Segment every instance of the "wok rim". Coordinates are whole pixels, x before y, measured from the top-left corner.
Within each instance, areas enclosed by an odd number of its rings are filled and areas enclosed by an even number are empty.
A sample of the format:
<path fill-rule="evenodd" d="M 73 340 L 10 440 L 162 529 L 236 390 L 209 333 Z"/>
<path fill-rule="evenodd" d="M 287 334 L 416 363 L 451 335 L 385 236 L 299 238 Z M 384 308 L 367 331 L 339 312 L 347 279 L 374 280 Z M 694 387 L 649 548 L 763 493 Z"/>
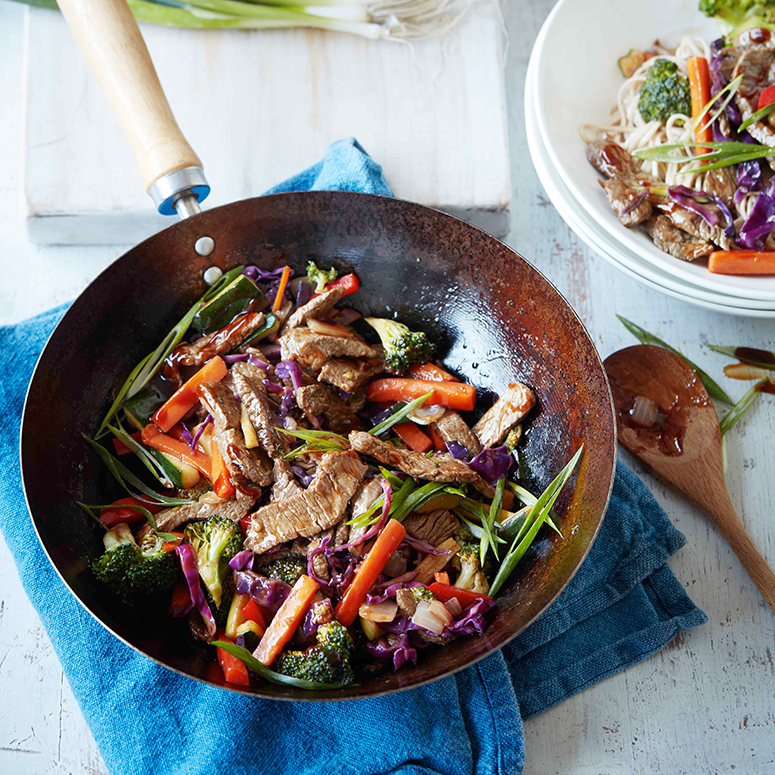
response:
<path fill-rule="evenodd" d="M 294 191 L 263 195 L 225 204 L 202 212 L 202 216 L 248 203 L 302 196 L 306 197 L 325 198 L 332 195 L 348 198 L 383 200 L 405 207 L 428 211 L 437 216 L 460 223 L 501 246 L 514 257 L 527 265 L 529 269 L 548 285 L 569 311 L 586 338 L 607 391 L 607 402 L 598 408 L 610 412 L 610 448 L 605 459 L 611 463 L 607 492 L 591 538 L 565 580 L 543 606 L 532 611 L 529 619 L 521 626 L 514 629 L 501 641 L 484 653 L 434 675 L 409 683 L 354 696 L 344 695 L 337 690 L 305 691 L 291 688 L 295 694 L 279 695 L 263 693 L 263 684 L 252 685 L 247 689 L 229 684 L 220 684 L 173 666 L 146 652 L 115 631 L 92 610 L 69 583 L 53 559 L 41 534 L 38 523 L 31 508 L 24 462 L 25 431 L 31 410 L 29 400 L 31 391 L 55 333 L 68 322 L 68 316 L 78 303 L 87 298 L 92 288 L 105 274 L 110 272 L 142 246 L 148 245 L 184 222 L 176 222 L 134 245 L 111 262 L 91 280 L 72 302 L 48 337 L 35 364 L 25 396 L 20 425 L 19 444 L 19 461 L 25 504 L 38 541 L 50 563 L 72 597 L 111 635 L 142 656 L 179 675 L 211 687 L 265 700 L 288 702 L 341 702 L 374 698 L 419 688 L 468 668 L 499 651 L 530 626 L 551 606 L 568 586 L 586 559 L 598 535 L 609 506 L 615 480 L 617 457 L 616 416 L 611 387 L 600 355 L 585 325 L 573 307 L 555 285 L 537 268 L 517 251 L 482 229 L 442 210 L 399 198 L 384 195 L 351 191 Z M 185 221 L 197 219 L 199 214 Z"/>

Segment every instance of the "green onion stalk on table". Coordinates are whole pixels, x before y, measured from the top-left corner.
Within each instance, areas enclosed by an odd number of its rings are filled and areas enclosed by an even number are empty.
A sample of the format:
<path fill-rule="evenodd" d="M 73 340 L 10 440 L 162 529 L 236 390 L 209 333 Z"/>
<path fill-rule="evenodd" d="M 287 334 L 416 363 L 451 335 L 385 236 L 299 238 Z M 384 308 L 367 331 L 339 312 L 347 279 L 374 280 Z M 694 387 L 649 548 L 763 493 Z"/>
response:
<path fill-rule="evenodd" d="M 404 41 L 448 32 L 464 17 L 475 0 L 372 0 L 366 3 L 355 0 L 316 0 L 308 5 L 295 0 L 168 0 L 127 0 L 131 12 L 138 21 L 164 26 L 193 29 L 274 29 L 303 27 L 350 33 L 377 40 Z M 58 10 L 56 0 L 16 0 L 27 5 Z"/>

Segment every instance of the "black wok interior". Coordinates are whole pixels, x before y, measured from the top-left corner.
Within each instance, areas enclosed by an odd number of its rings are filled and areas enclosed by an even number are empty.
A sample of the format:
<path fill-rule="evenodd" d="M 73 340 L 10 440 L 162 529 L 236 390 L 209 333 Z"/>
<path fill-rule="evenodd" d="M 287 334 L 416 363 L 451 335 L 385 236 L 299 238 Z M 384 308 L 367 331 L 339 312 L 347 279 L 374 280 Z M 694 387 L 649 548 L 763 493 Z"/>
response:
<path fill-rule="evenodd" d="M 445 648 L 423 652 L 417 666 L 386 672 L 339 692 L 309 693 L 261 682 L 248 691 L 266 697 L 290 699 L 348 699 L 411 687 L 464 667 L 505 643 L 537 617 L 568 582 L 586 554 L 602 520 L 612 484 L 615 459 L 615 425 L 609 389 L 600 360 L 580 321 L 557 291 L 518 254 L 480 230 L 434 210 L 390 198 L 343 192 L 309 192 L 274 195 L 222 206 L 175 225 L 135 247 L 107 268 L 74 303 L 46 345 L 30 386 L 22 426 L 22 469 L 28 504 L 43 546 L 67 585 L 87 609 L 113 633 L 156 661 L 198 679 L 224 684 L 219 671 L 211 671 L 212 655 L 188 638 L 186 621 L 125 614 L 91 577 L 87 563 L 103 549 L 99 528 L 88 520 L 74 502 L 107 503 L 125 495 L 80 436 L 93 435 L 115 392 L 138 360 L 150 351 L 206 288 L 202 272 L 214 264 L 226 270 L 238 263 L 275 267 L 287 263 L 302 271 L 308 259 L 358 273 L 362 290 L 349 300 L 360 312 L 382 315 L 393 312 L 405 323 L 424 330 L 441 345 L 439 354 L 448 366 L 484 390 L 484 404 L 516 378 L 536 391 L 540 407 L 530 423 L 524 447 L 533 490 L 545 488 L 583 442 L 586 452 L 575 494 L 557 502 L 564 540 L 546 530 L 514 574 L 485 634 L 460 640 Z M 215 239 L 215 253 L 203 259 L 193 251 L 196 238 L 206 235 Z"/>

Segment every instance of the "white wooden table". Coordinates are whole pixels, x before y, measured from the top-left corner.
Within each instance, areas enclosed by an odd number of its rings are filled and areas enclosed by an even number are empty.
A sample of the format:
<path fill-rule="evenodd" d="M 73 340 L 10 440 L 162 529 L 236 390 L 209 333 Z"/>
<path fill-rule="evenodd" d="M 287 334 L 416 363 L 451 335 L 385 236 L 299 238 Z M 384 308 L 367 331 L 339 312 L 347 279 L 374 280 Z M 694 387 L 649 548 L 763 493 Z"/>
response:
<path fill-rule="evenodd" d="M 710 616 L 708 625 L 685 633 L 661 653 L 589 689 L 525 724 L 528 775 L 668 774 L 742 773 L 760 775 L 775 773 L 775 619 L 717 532 L 696 510 L 646 477 L 647 483 L 689 542 L 670 563 L 694 600 Z M 636 284 L 588 251 L 565 226 L 546 199 L 530 163 L 523 128 L 522 89 L 530 48 L 553 0 L 514 0 L 505 11 L 511 42 L 507 75 L 513 190 L 511 245 L 526 256 L 559 287 L 584 320 L 603 355 L 634 342 L 614 317 L 619 311 L 686 351 L 705 369 L 718 376 L 725 360 L 702 348 L 705 342 L 775 347 L 775 323 L 716 315 L 661 296 Z M 47 775 L 55 773 L 105 773 L 105 769 L 40 622 L 24 594 L 6 546 L 0 540 L 0 773 Z M 35 247 L 26 239 L 18 210 L 23 8 L 0 1 L 0 258 L 0 323 L 15 322 L 77 295 L 92 277 L 121 251 L 115 248 Z M 728 445 L 730 491 L 743 519 L 764 555 L 775 565 L 775 521 L 770 487 L 775 479 L 775 456 L 771 454 L 775 409 L 771 400 L 762 402 L 735 430 Z M 740 396 L 744 383 L 724 384 Z"/>

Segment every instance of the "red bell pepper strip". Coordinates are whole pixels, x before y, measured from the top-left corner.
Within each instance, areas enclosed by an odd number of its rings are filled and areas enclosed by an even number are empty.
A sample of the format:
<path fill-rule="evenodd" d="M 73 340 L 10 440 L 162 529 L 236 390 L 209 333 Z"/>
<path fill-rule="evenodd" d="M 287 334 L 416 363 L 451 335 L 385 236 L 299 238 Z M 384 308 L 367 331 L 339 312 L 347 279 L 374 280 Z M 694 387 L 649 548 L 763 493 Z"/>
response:
<path fill-rule="evenodd" d="M 202 384 L 208 382 L 217 382 L 224 378 L 228 372 L 226 364 L 220 356 L 215 356 L 203 366 L 177 390 L 167 402 L 161 406 L 153 416 L 153 423 L 162 431 L 166 433 L 190 411 L 199 401 L 198 387 Z"/>
<path fill-rule="evenodd" d="M 120 456 L 132 453 L 133 450 L 128 447 L 118 438 L 114 438 L 113 442 L 117 455 Z M 139 431 L 129 435 L 137 444 L 141 443 L 141 432 Z"/>
<path fill-rule="evenodd" d="M 218 448 L 216 437 L 213 435 L 211 439 L 211 450 L 212 472 L 213 490 L 220 498 L 229 498 L 234 494 L 235 490 L 234 486 L 230 479 L 228 471 Z"/>
<path fill-rule="evenodd" d="M 259 624 L 265 632 L 267 625 L 267 621 L 272 619 L 269 617 L 265 617 L 264 612 L 268 609 L 263 609 L 252 598 L 242 609 L 242 613 L 245 618 Z"/>
<path fill-rule="evenodd" d="M 775 85 L 771 85 L 764 89 L 764 91 L 760 94 L 758 103 L 757 110 L 760 110 L 769 105 L 775 102 Z"/>
<path fill-rule="evenodd" d="M 182 542 L 185 537 L 184 533 L 180 531 L 171 531 L 170 534 L 177 537 L 175 540 L 164 542 L 162 547 L 165 552 L 174 551 L 177 546 Z"/>
<path fill-rule="evenodd" d="M 272 306 L 272 312 L 277 312 L 280 308 L 282 306 L 285 290 L 287 286 L 290 275 L 290 266 L 285 266 L 281 275 L 280 281 L 274 302 Z"/>
<path fill-rule="evenodd" d="M 212 462 L 209 456 L 198 450 L 192 452 L 188 444 L 180 441 L 160 432 L 156 425 L 150 424 L 142 430 L 142 443 L 165 453 L 174 458 L 195 468 L 212 480 Z"/>
<path fill-rule="evenodd" d="M 230 654 L 220 647 L 216 647 L 218 661 L 223 671 L 225 681 L 233 685 L 246 686 L 250 685 L 249 673 L 247 667 L 244 662 Z M 219 631 L 219 639 L 231 642 Z"/>
<path fill-rule="evenodd" d="M 420 397 L 432 391 L 433 395 L 428 398 L 424 405 L 439 405 L 464 411 L 470 411 L 474 409 L 476 401 L 476 390 L 473 385 L 462 383 L 427 381 L 402 378 L 384 378 L 372 381 L 367 387 L 367 400 L 375 402 L 386 402 L 409 401 Z"/>
<path fill-rule="evenodd" d="M 240 525 L 244 534 L 247 535 L 248 529 L 252 521 L 253 514 L 248 514 L 240 520 Z"/>
<path fill-rule="evenodd" d="M 172 616 L 180 616 L 184 612 L 189 611 L 193 604 L 187 583 L 178 583 L 174 588 L 171 600 L 169 612 Z"/>
<path fill-rule="evenodd" d="M 149 503 L 137 499 L 133 497 L 127 497 L 119 500 L 110 506 L 100 511 L 100 520 L 106 527 L 111 528 L 120 523 L 125 523 L 129 524 L 145 522 L 146 518 L 143 513 L 136 509 L 128 508 L 128 504 L 140 506 L 155 514 L 164 509 L 166 505 Z"/>
<path fill-rule="evenodd" d="M 426 431 L 431 439 L 433 443 L 435 450 L 439 452 L 448 452 L 444 441 L 440 434 L 434 429 L 432 425 L 428 425 L 430 426 L 426 426 Z"/>
<path fill-rule="evenodd" d="M 406 534 L 406 530 L 402 524 L 392 518 L 380 533 L 369 552 L 358 568 L 354 577 L 335 610 L 338 621 L 345 626 L 351 625 L 357 619 L 359 607 L 364 601 L 368 592 L 374 584 L 388 561 L 400 544 Z"/>
<path fill-rule="evenodd" d="M 429 381 L 452 382 L 460 382 L 456 377 L 443 369 L 430 362 L 412 365 L 408 370 L 409 375 L 415 379 Z"/>
<path fill-rule="evenodd" d="M 267 666 L 271 665 L 273 661 L 293 635 L 300 624 L 309 607 L 310 602 L 319 588 L 319 584 L 308 576 L 303 574 L 298 579 L 266 630 L 259 644 L 254 653 L 255 658 Z"/>
<path fill-rule="evenodd" d="M 479 600 L 493 600 L 489 596 L 435 581 L 427 587 L 440 601 L 445 602 L 455 597 L 464 608 Z"/>
<path fill-rule="evenodd" d="M 328 289 L 336 287 L 344 289 L 344 296 L 349 295 L 358 291 L 360 287 L 360 282 L 356 275 L 352 273 L 349 273 L 327 284 L 326 288 Z"/>
<path fill-rule="evenodd" d="M 396 434 L 411 450 L 422 453 L 425 453 L 433 447 L 433 441 L 413 422 L 397 423 L 392 429 Z"/>

